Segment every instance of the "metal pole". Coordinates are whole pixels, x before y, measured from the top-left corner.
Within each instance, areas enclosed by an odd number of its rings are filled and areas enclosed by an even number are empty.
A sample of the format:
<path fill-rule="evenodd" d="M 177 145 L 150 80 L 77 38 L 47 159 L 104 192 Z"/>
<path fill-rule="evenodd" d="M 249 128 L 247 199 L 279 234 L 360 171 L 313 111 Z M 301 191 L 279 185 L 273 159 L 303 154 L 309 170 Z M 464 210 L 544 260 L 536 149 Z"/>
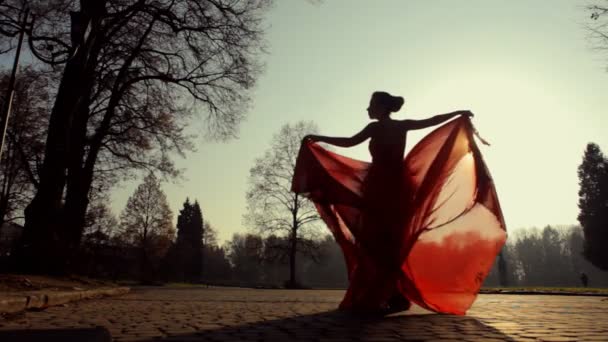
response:
<path fill-rule="evenodd" d="M 14 62 L 13 67 L 9 81 L 7 92 L 6 100 L 4 106 L 0 123 L 0 129 L 2 129 L 2 135 L 0 145 L 0 158 L 4 145 L 6 132 L 14 94 L 14 88 L 16 76 L 20 55 L 24 33 L 28 15 L 30 10 L 26 7 L 23 13 L 22 27 L 19 34 L 18 45 L 16 50 Z"/>

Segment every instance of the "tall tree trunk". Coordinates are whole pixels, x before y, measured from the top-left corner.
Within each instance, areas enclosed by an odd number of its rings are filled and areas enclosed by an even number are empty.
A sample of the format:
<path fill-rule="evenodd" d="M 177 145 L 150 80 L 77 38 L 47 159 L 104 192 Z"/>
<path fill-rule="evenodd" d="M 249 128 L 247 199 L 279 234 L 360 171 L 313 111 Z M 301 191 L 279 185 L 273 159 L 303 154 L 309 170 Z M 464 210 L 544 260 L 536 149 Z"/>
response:
<path fill-rule="evenodd" d="M 44 272 L 59 273 L 63 268 L 61 260 L 61 246 L 64 239 L 60 228 L 61 222 L 62 198 L 66 181 L 67 160 L 71 123 L 75 108 L 74 103 L 77 96 L 78 73 L 81 69 L 81 58 L 75 58 L 67 63 L 59 89 L 56 101 L 51 114 L 45 153 L 38 190 L 32 201 L 25 209 L 25 223 L 21 250 L 17 253 L 24 270 L 32 272 Z"/>
<path fill-rule="evenodd" d="M 0 196 L 0 233 L 6 217 L 8 210 L 10 196 L 12 184 L 11 185 L 12 175 L 11 169 L 13 168 L 12 158 L 10 158 L 10 153 L 12 155 L 10 139 L 7 145 L 7 152 L 6 150 L 7 157 L 5 161 L 2 166 L 4 167 L 3 177 L 3 181 Z"/>
<path fill-rule="evenodd" d="M 0 240 L 2 237 L 2 231 L 5 223 L 5 219 L 8 209 L 8 194 L 6 193 L 2 193 L 2 197 L 0 199 Z"/>
<path fill-rule="evenodd" d="M 89 111 L 87 102 L 81 103 L 79 114 L 75 119 L 72 134 L 72 141 L 69 149 L 68 172 L 66 195 L 64 211 L 64 223 L 66 240 L 65 243 L 67 249 L 66 262 L 70 268 L 78 258 L 75 258 L 81 239 L 86 219 L 86 213 L 89 202 L 89 194 L 93 177 L 93 166 L 83 160 L 85 153 L 87 129 L 87 124 Z M 91 78 L 90 82 L 93 83 Z"/>
<path fill-rule="evenodd" d="M 291 239 L 290 256 L 290 287 L 295 289 L 296 285 L 296 263 L 297 241 L 297 234 L 295 229 L 292 229 Z"/>
<path fill-rule="evenodd" d="M 121 83 L 127 75 L 127 71 L 142 45 L 145 37 L 150 34 L 155 21 L 152 21 L 141 39 L 140 43 L 122 67 L 116 78 L 114 88 L 107 108 L 104 117 L 94 135 L 90 140 L 89 150 L 84 161 L 87 133 L 87 125 L 89 114 L 88 104 L 94 82 L 95 69 L 100 50 L 99 43 L 93 46 L 88 57 L 88 63 L 84 72 L 86 85 L 83 92 L 82 97 L 88 101 L 79 102 L 81 106 L 78 111 L 78 116 L 74 118 L 68 164 L 68 176 L 67 191 L 64 217 L 66 261 L 68 262 L 74 258 L 80 243 L 85 222 L 87 206 L 89 202 L 88 198 L 93 179 L 94 167 L 104 139 L 108 131 L 121 97 L 126 88 Z M 147 264 L 147 254 L 145 254 L 145 261 Z"/>
<path fill-rule="evenodd" d="M 140 273 L 141 271 L 140 280 L 143 283 L 147 283 L 151 280 L 149 267 L 148 246 L 148 242 L 149 237 L 148 236 L 147 227 L 144 228 L 143 236 L 141 246 L 141 256 Z"/>
<path fill-rule="evenodd" d="M 8 210 L 9 203 L 8 195 L 4 196 L 0 199 L 0 237 L 1 235 L 1 230 L 3 226 L 6 221 L 6 217 Z"/>
<path fill-rule="evenodd" d="M 67 183 L 71 183 L 67 188 L 66 202 L 64 211 L 66 235 L 67 258 L 66 262 L 69 269 L 77 260 L 76 255 L 80 244 L 86 221 L 86 214 L 89 202 L 89 195 L 91 183 L 86 181 L 87 175 L 80 174 L 74 182 L 70 179 Z M 80 172 L 83 173 L 86 171 L 81 169 Z"/>
<path fill-rule="evenodd" d="M 296 265 L 297 243 L 297 234 L 298 224 L 297 220 L 298 206 L 298 197 L 297 193 L 294 197 L 294 208 L 292 211 L 292 229 L 290 239 L 290 279 L 289 284 L 291 288 L 296 288 Z"/>
<path fill-rule="evenodd" d="M 50 118 L 44 157 L 38 189 L 32 201 L 25 209 L 25 224 L 21 244 L 16 253 L 16 257 L 22 270 L 30 272 L 60 274 L 66 271 L 66 261 L 69 249 L 65 248 L 69 240 L 64 227 L 63 206 L 62 200 L 65 188 L 73 124 L 75 119 L 88 100 L 92 85 L 92 75 L 87 73 L 93 68 L 97 59 L 91 57 L 90 53 L 96 41 L 95 36 L 102 14 L 84 9 L 78 16 L 73 16 L 72 27 L 91 21 L 91 33 L 85 38 L 85 25 L 80 30 L 74 29 L 73 54 L 66 63 Z M 88 2 L 82 2 L 84 7 Z"/>
<path fill-rule="evenodd" d="M 8 142 L 5 146 L 6 150 L 5 152 L 6 157 L 2 164 L 3 170 L 3 181 L 0 196 L 0 238 L 2 234 L 2 228 L 6 221 L 6 217 L 8 213 L 11 191 L 14 184 L 18 165 L 16 165 L 17 161 L 13 150 L 14 146 L 12 139 L 8 139 Z"/>

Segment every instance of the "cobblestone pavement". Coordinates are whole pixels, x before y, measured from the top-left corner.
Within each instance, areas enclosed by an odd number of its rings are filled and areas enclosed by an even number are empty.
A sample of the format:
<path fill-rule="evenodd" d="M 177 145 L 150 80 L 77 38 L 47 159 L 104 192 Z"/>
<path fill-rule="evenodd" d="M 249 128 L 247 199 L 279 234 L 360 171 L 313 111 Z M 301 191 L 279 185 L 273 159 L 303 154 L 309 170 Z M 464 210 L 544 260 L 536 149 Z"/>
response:
<path fill-rule="evenodd" d="M 533 295 L 481 295 L 466 316 L 440 315 L 415 307 L 410 311 L 385 317 L 363 317 L 335 310 L 344 292 L 331 290 L 263 290 L 224 288 L 140 288 L 127 295 L 97 300 L 88 300 L 35 312 L 29 312 L 0 320 L 0 337 L 2 331 L 21 329 L 70 329 L 100 326 L 106 327 L 115 341 L 148 341 L 152 340 L 177 341 L 377 341 L 603 341 L 608 341 L 608 297 L 594 297 Z"/>

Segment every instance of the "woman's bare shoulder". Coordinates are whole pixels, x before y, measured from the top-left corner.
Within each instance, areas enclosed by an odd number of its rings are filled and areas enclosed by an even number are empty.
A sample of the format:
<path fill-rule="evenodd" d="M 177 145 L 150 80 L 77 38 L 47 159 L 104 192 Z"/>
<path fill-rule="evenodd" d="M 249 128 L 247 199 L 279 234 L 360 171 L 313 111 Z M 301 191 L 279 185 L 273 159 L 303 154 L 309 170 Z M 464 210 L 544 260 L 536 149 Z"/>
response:
<path fill-rule="evenodd" d="M 379 122 L 377 121 L 373 121 L 369 123 L 364 127 L 364 131 L 366 131 L 370 133 L 371 134 L 375 132 L 379 129 Z"/>
<path fill-rule="evenodd" d="M 405 131 L 410 130 L 412 125 L 413 120 L 409 119 L 404 119 L 402 120 L 394 120 L 396 124 L 396 126 Z"/>

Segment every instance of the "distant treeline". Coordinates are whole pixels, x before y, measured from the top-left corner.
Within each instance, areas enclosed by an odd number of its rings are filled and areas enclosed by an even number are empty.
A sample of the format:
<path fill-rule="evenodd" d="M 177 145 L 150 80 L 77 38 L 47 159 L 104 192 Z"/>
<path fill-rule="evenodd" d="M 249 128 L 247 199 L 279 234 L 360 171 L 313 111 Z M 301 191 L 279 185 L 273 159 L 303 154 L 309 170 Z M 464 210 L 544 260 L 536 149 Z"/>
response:
<path fill-rule="evenodd" d="M 582 255 L 583 241 L 581 228 L 576 226 L 555 228 L 548 226 L 542 229 L 530 229 L 520 230 L 510 236 L 502 252 L 503 264 L 503 275 L 499 271 L 500 258 L 496 259 L 495 266 L 487 276 L 484 286 L 490 287 L 501 286 L 501 280 L 507 286 L 548 286 L 571 287 L 582 286 L 581 277 L 582 272 L 587 275 L 590 287 L 608 287 L 608 273 L 597 268 L 584 259 Z M 232 239 L 219 246 L 214 239 L 203 247 L 203 258 L 200 282 L 221 285 L 264 287 L 282 287 L 289 278 L 289 261 L 281 251 L 288 241 L 274 236 L 264 238 L 255 234 L 235 234 Z M 348 283 L 344 260 L 340 248 L 328 234 L 322 240 L 312 241 L 317 251 L 314 255 L 305 254 L 299 255 L 297 259 L 298 281 L 302 286 L 314 288 L 345 288 Z M 139 273 L 137 248 L 133 247 L 112 245 L 111 240 L 96 246 L 93 240 L 87 239 L 85 245 L 90 254 L 89 262 L 84 269 L 97 275 L 121 279 L 132 278 L 137 280 Z M 173 253 L 167 253 L 164 258 L 156 260 L 154 267 L 154 279 L 161 282 L 182 281 L 192 281 L 181 276 L 176 276 L 175 270 L 181 268 Z"/>
<path fill-rule="evenodd" d="M 502 282 L 509 286 L 554 286 L 567 287 L 582 286 L 581 277 L 583 273 L 587 276 L 590 287 L 608 287 L 608 272 L 600 270 L 584 258 L 583 253 L 584 238 L 582 229 L 578 226 L 564 227 L 555 227 L 547 226 L 542 229 L 526 229 L 510 235 L 506 245 L 502 250 L 503 266 L 504 272 L 500 275 L 500 257 L 496 260 L 495 265 L 486 279 L 485 286 L 499 286 L 503 276 Z"/>
<path fill-rule="evenodd" d="M 203 283 L 217 285 L 275 288 L 284 287 L 289 278 L 289 262 L 279 250 L 289 241 L 273 236 L 264 239 L 254 234 L 236 234 L 221 247 L 214 240 L 203 246 L 200 277 L 194 278 L 186 275 L 195 273 L 187 270 L 193 263 L 180 258 L 179 253 L 171 252 L 179 248 L 176 241 L 162 258 L 150 258 L 144 276 L 140 265 L 141 249 L 134 245 L 129 245 L 117 239 L 97 239 L 99 236 L 90 236 L 84 241 L 79 268 L 82 273 L 92 276 L 120 280 L 132 279 L 159 282 L 180 282 Z M 297 255 L 298 283 L 305 287 L 326 288 L 344 288 L 348 284 L 345 266 L 341 251 L 330 235 L 319 241 L 311 241 L 317 252 L 313 255 L 307 254 Z"/>

